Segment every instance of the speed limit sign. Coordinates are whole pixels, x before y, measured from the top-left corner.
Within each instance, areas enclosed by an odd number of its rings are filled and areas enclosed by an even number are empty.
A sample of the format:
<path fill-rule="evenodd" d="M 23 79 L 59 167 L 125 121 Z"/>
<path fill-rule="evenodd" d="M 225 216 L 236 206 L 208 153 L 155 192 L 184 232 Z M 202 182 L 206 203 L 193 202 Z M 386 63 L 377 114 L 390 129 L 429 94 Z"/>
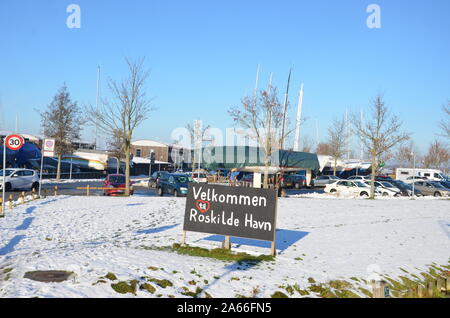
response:
<path fill-rule="evenodd" d="M 24 139 L 19 135 L 10 135 L 5 139 L 6 147 L 7 147 L 11 150 L 18 150 L 22 147 L 24 143 Z"/>

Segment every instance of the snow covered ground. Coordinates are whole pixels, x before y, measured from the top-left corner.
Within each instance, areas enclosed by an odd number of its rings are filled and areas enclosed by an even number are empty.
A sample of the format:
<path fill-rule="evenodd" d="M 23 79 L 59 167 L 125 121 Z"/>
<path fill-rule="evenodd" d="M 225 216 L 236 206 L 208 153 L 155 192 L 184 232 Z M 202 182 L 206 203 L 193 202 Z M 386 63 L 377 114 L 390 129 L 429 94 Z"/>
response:
<path fill-rule="evenodd" d="M 341 198 L 325 195 L 305 195 L 301 197 L 281 198 L 278 203 L 277 238 L 277 256 L 275 262 L 262 262 L 254 266 L 243 267 L 241 264 L 191 256 L 185 256 L 154 248 L 168 246 L 181 241 L 185 198 L 161 197 L 77 197 L 63 196 L 31 202 L 6 211 L 6 217 L 0 220 L 0 297 L 157 297 L 181 297 L 186 288 L 192 291 L 198 286 L 213 297 L 236 297 L 236 295 L 269 297 L 283 285 L 308 286 L 308 277 L 323 283 L 331 279 L 368 278 L 373 269 L 395 277 L 403 273 L 400 268 L 416 273 L 433 262 L 442 265 L 448 264 L 450 256 L 450 200 L 422 198 L 413 201 L 401 198 L 376 200 Z M 144 276 L 168 280 L 174 284 L 165 288 L 157 286 L 154 294 L 139 289 L 136 294 L 119 294 L 111 288 L 111 282 L 94 284 L 109 272 L 114 273 L 120 281 L 141 280 Z M 23 278 L 25 272 L 35 270 L 66 270 L 75 272 L 75 278 L 61 283 L 42 283 Z M 232 250 L 257 255 L 270 253 L 270 243 L 232 238 Z M 211 248 L 220 246 L 220 236 L 188 232 L 187 244 Z"/>

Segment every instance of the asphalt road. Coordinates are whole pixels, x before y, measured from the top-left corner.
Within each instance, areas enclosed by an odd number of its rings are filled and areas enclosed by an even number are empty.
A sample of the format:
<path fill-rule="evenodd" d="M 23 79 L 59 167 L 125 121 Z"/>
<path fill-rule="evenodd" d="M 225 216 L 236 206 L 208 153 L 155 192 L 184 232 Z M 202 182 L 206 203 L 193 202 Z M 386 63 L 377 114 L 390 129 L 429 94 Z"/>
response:
<path fill-rule="evenodd" d="M 46 189 L 47 196 L 54 196 L 54 187 L 57 186 L 58 188 L 58 195 L 71 195 L 86 196 L 86 190 L 80 190 L 76 187 L 87 187 L 88 184 L 91 187 L 102 187 L 102 181 L 78 181 L 80 182 L 63 183 L 44 183 L 42 186 L 42 190 Z M 134 195 L 139 196 L 157 196 L 156 189 L 149 189 L 146 187 L 134 186 Z M 323 188 L 320 189 L 308 188 L 296 190 L 297 189 L 287 189 L 286 191 L 287 195 L 291 195 L 311 193 L 323 193 Z M 14 201 L 18 200 L 21 196 L 22 190 L 16 190 L 12 191 L 6 192 L 5 197 L 8 201 L 10 194 L 12 195 Z M 100 190 L 92 190 L 91 188 L 90 193 L 91 196 L 102 196 L 104 191 Z M 30 195 L 32 191 L 25 191 L 25 195 Z M 164 194 L 164 196 L 170 196 L 170 194 Z"/>

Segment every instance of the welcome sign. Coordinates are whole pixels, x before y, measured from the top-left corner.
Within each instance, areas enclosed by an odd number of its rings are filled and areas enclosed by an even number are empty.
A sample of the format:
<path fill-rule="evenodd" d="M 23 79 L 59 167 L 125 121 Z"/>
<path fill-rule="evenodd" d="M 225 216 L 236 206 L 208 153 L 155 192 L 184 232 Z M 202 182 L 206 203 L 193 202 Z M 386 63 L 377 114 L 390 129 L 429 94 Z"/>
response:
<path fill-rule="evenodd" d="M 266 189 L 213 185 L 197 183 L 190 183 L 187 197 L 183 231 L 190 231 L 239 237 L 270 241 L 275 241 L 277 196 L 276 190 L 272 189 Z"/>

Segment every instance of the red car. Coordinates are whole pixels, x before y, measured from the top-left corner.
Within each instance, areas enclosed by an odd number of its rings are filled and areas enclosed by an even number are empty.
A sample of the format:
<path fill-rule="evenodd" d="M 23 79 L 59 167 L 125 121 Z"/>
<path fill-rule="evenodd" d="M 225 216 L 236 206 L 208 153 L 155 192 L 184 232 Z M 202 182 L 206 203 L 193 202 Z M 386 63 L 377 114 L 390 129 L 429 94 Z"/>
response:
<path fill-rule="evenodd" d="M 121 195 L 125 194 L 125 192 L 126 176 L 122 174 L 109 174 L 105 179 L 103 183 L 103 188 L 106 188 L 102 191 L 104 195 Z M 130 189 L 130 195 L 134 195 L 133 194 L 134 191 Z M 132 184 L 130 180 L 130 182 L 130 187 Z"/>

